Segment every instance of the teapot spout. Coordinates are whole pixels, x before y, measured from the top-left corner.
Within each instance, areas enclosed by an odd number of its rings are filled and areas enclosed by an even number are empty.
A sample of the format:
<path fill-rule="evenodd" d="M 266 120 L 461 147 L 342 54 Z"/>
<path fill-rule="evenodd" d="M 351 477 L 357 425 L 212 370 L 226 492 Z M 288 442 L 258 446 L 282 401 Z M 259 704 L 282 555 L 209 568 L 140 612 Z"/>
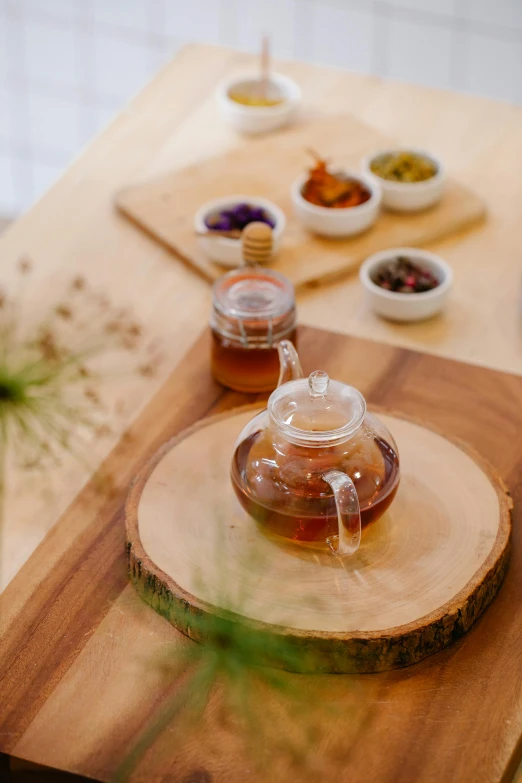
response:
<path fill-rule="evenodd" d="M 280 373 L 278 381 L 278 387 L 283 384 L 303 377 L 303 373 L 298 354 L 293 344 L 288 340 L 281 340 L 277 345 L 280 363 Z"/>

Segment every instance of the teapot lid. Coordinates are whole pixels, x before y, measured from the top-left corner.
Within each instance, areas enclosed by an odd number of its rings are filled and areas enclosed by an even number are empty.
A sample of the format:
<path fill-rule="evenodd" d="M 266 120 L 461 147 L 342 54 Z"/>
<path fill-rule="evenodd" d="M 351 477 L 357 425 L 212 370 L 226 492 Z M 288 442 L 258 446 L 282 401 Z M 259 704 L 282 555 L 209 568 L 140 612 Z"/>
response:
<path fill-rule="evenodd" d="M 317 447 L 334 445 L 347 439 L 361 426 L 366 410 L 366 404 L 364 398 L 358 390 L 351 386 L 330 379 L 326 372 L 314 371 L 307 380 L 302 378 L 285 383 L 274 391 L 268 400 L 268 411 L 271 419 L 289 441 L 298 445 Z"/>

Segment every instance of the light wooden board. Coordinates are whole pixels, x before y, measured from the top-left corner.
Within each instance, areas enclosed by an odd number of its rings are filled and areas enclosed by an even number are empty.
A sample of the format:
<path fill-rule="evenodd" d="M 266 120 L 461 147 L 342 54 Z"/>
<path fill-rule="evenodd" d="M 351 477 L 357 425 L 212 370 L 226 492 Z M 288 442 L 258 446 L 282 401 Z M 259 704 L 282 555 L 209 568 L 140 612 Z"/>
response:
<path fill-rule="evenodd" d="M 421 424 L 383 413 L 380 418 L 393 434 L 399 448 L 401 471 L 400 489 L 389 511 L 363 534 L 360 550 L 348 560 L 335 559 L 324 543 L 323 550 L 297 545 L 267 534 L 240 508 L 230 481 L 230 464 L 238 434 L 259 409 L 233 412 L 204 421 L 175 438 L 142 471 L 131 492 L 126 511 L 131 578 L 141 596 L 182 631 L 194 638 L 193 614 L 233 612 L 237 622 L 260 634 L 283 635 L 302 651 L 300 670 L 333 672 L 376 671 L 412 664 L 439 650 L 467 631 L 497 593 L 507 566 L 511 531 L 510 513 L 511 501 L 494 471 L 475 454 Z M 203 631 L 197 640 L 206 643 Z"/>
<path fill-rule="evenodd" d="M 498 469 L 515 495 L 512 557 L 502 588 L 493 603 L 465 638 L 412 667 L 371 675 L 321 677 L 321 699 L 332 699 L 343 709 L 324 725 L 316 747 L 319 779 L 413 783 L 509 781 L 521 754 L 522 712 L 518 683 L 522 662 L 519 640 L 522 633 L 522 480 L 519 443 L 522 436 L 522 378 L 319 330 L 303 329 L 298 339 L 304 367 L 322 367 L 331 375 L 358 387 L 371 405 L 383 406 L 416 417 L 469 443 Z M 88 486 L 0 598 L 0 687 L 0 749 L 20 757 L 109 781 L 120 759 L 128 752 L 143 728 L 168 697 L 161 667 L 167 649 L 173 658 L 190 642 L 141 600 L 128 582 L 122 510 L 131 480 L 162 442 L 201 418 L 248 402 L 246 396 L 222 391 L 210 378 L 207 360 L 210 345 L 206 334 L 131 428 L 130 438 L 120 444 L 106 464 L 115 479 L 115 496 L 101 507 Z M 170 729 L 160 736 L 136 772 L 134 782 L 166 778 L 181 780 L 205 769 L 215 783 L 237 783 L 258 778 L 234 731 L 222 722 L 220 709 L 210 709 L 201 730 L 176 743 Z M 272 779 L 284 779 L 275 757 L 269 766 Z M 299 688 L 311 688 L 315 679 L 295 674 Z M 341 743 L 343 756 L 331 755 L 332 744 Z"/>
<path fill-rule="evenodd" d="M 485 205 L 480 197 L 452 178 L 448 181 L 447 190 L 441 202 L 431 209 L 412 215 L 383 212 L 374 226 L 360 236 L 344 239 L 325 239 L 309 233 L 292 214 L 290 185 L 312 162 L 306 148 L 313 147 L 334 163 L 358 171 L 362 157 L 374 151 L 391 146 L 390 140 L 349 114 L 319 119 L 304 120 L 297 126 L 264 138 L 255 138 L 246 145 L 227 154 L 205 159 L 185 169 L 175 171 L 164 177 L 132 186 L 121 191 L 116 198 L 117 207 L 140 227 L 211 282 L 227 271 L 209 260 L 201 250 L 194 234 L 193 216 L 200 206 L 209 199 L 237 194 L 266 197 L 282 208 L 288 220 L 280 251 L 269 264 L 285 275 L 297 286 L 331 279 L 354 270 L 372 253 L 394 246 L 422 246 L 442 239 L 479 221 L 485 215 Z"/>

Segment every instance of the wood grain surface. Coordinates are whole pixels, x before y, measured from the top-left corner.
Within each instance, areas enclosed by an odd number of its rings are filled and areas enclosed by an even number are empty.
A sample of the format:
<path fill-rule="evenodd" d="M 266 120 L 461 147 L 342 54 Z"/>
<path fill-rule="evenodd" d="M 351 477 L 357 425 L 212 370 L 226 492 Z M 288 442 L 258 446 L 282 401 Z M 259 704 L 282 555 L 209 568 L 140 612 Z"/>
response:
<path fill-rule="evenodd" d="M 362 157 L 392 146 L 390 139 L 349 114 L 312 120 L 305 118 L 297 125 L 279 133 L 252 140 L 249 145 L 212 158 L 207 158 L 185 169 L 174 171 L 166 177 L 132 185 L 119 193 L 116 198 L 118 208 L 144 230 L 210 281 L 217 279 L 225 270 L 205 256 L 198 244 L 193 222 L 196 211 L 208 200 L 237 194 L 267 197 L 284 210 L 287 222 L 280 249 L 269 265 L 290 279 L 296 286 L 327 281 L 355 271 L 369 254 L 393 247 L 420 246 L 439 241 L 478 222 L 486 214 L 483 199 L 450 177 L 444 196 L 438 205 L 417 214 L 400 214 L 383 211 L 374 226 L 358 237 L 329 239 L 317 236 L 307 231 L 293 214 L 290 187 L 294 180 L 313 165 L 306 148 L 315 148 L 330 161 L 333 169 L 337 166 L 356 172 L 360 170 Z"/>
<path fill-rule="evenodd" d="M 108 781 L 121 758 L 129 751 L 143 727 L 168 696 L 161 670 L 154 665 L 169 647 L 172 655 L 190 642 L 141 601 L 127 581 L 122 510 L 130 481 L 146 458 L 165 440 L 200 418 L 244 403 L 246 396 L 223 391 L 210 378 L 207 359 L 208 338 L 205 334 L 110 456 L 107 466 L 114 478 L 115 494 L 108 502 L 99 498 L 91 485 L 85 489 L 1 596 L 0 687 L 0 750 L 30 760 Z M 521 754 L 522 714 L 520 691 L 522 612 L 521 462 L 519 445 L 522 434 L 522 378 L 353 338 L 303 327 L 300 337 L 300 350 L 305 366 L 322 366 L 330 375 L 358 386 L 370 402 L 414 415 L 468 442 L 497 468 L 513 492 L 515 504 L 512 560 L 503 587 L 493 604 L 464 639 L 411 668 L 374 675 L 325 676 L 320 678 L 322 698 L 334 697 L 344 710 L 341 717 L 329 720 L 317 749 L 322 765 L 321 779 L 416 783 L 509 781 Z M 203 725 L 181 743 L 167 730 L 144 757 L 133 780 L 188 780 L 195 771 L 216 783 L 257 779 L 232 730 L 222 721 L 219 706 L 212 700 Z M 341 758 L 331 757 L 327 749 L 340 740 L 345 750 Z M 302 689 L 312 688 L 316 678 L 294 675 Z M 279 768 L 275 759 L 269 771 L 276 780 Z"/>
<path fill-rule="evenodd" d="M 295 671 L 318 673 L 375 672 L 414 664 L 454 641 L 469 629 L 497 593 L 507 568 L 511 533 L 511 501 L 494 469 L 474 452 L 416 421 L 377 411 L 397 443 L 401 464 L 400 490 L 387 513 L 364 533 L 358 553 L 342 561 L 333 557 L 325 543 L 303 546 L 267 534 L 239 506 L 230 479 L 230 465 L 238 435 L 260 409 L 249 406 L 205 419 L 174 438 L 147 463 L 135 481 L 126 505 L 126 533 L 131 579 L 141 597 L 188 637 L 206 643 L 205 634 L 194 628 L 194 617 L 234 614 L 234 621 L 260 637 L 284 638 L 297 652 Z M 219 590 L 225 573 L 234 591 Z"/>

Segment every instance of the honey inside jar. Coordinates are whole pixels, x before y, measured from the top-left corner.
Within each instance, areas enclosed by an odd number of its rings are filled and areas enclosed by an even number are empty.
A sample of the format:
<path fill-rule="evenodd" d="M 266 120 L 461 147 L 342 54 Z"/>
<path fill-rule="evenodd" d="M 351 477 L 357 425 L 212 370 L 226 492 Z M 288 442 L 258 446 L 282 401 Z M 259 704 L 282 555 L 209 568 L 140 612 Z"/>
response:
<path fill-rule="evenodd" d="M 215 283 L 213 291 L 213 307 L 211 319 L 212 342 L 211 349 L 211 370 L 214 377 L 221 384 L 236 391 L 256 393 L 271 391 L 277 386 L 279 374 L 279 360 L 276 345 L 279 340 L 288 339 L 295 343 L 296 327 L 295 298 L 292 284 L 283 276 L 271 270 L 254 267 L 245 267 L 229 273 Z"/>

